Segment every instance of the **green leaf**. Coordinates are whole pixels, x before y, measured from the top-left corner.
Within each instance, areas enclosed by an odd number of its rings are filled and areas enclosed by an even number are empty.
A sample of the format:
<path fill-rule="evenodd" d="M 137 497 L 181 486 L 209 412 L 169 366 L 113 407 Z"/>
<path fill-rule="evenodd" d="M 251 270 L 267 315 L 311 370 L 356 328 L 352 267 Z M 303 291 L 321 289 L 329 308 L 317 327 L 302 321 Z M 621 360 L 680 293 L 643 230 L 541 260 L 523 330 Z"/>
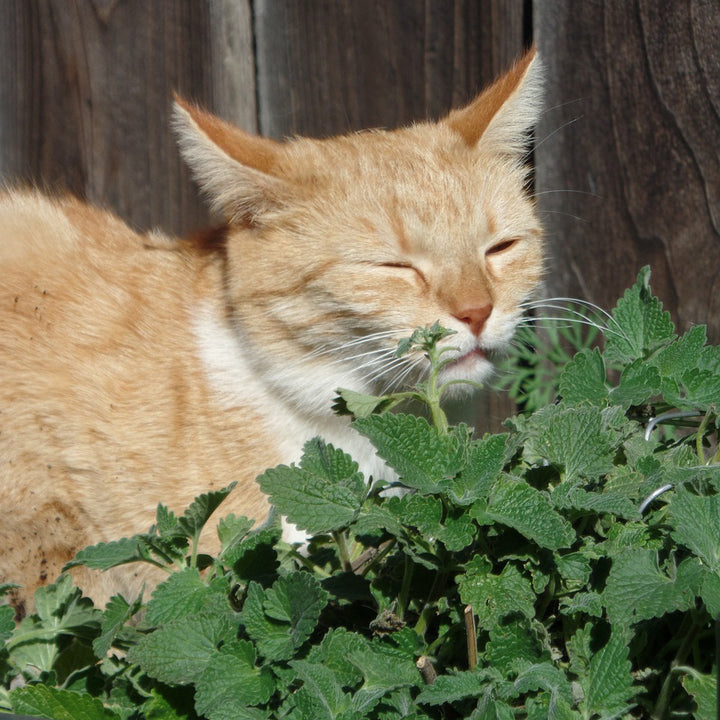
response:
<path fill-rule="evenodd" d="M 593 479 L 612 470 L 615 446 L 620 441 L 605 426 L 605 420 L 600 408 L 595 406 L 564 408 L 557 406 L 549 406 L 533 414 L 528 424 L 528 435 L 525 448 L 525 452 L 530 461 L 548 462 L 565 470 L 566 480 L 582 477 Z"/>
<path fill-rule="evenodd" d="M 515 670 L 518 661 L 524 661 L 530 664 L 541 659 L 542 651 L 541 643 L 528 618 L 511 618 L 497 624 L 489 629 L 490 640 L 486 643 L 483 655 L 486 662 L 489 666 L 497 669 L 507 676 Z"/>
<path fill-rule="evenodd" d="M 124 564 L 148 559 L 149 556 L 145 548 L 145 544 L 140 535 L 115 541 L 100 543 L 80 550 L 71 561 L 65 565 L 64 570 L 81 565 L 94 569 L 105 570 Z"/>
<path fill-rule="evenodd" d="M 591 350 L 587 348 L 579 351 L 563 370 L 559 379 L 559 390 L 564 401 L 569 405 L 591 404 L 598 405 L 604 404 L 608 396 L 608 389 L 606 385 L 606 371 L 601 352 L 596 348 Z"/>
<path fill-rule="evenodd" d="M 247 706 L 260 705 L 268 702 L 275 689 L 275 681 L 269 668 L 256 668 L 255 663 L 255 650 L 250 642 L 234 640 L 220 648 L 212 657 L 197 683 L 195 699 L 195 707 L 198 714 L 216 720 L 231 720 L 242 716 L 242 712 Z"/>
<path fill-rule="evenodd" d="M 463 465 L 464 449 L 456 434 L 443 435 L 423 418 L 399 413 L 395 414 L 376 415 L 355 421 L 354 427 L 371 441 L 378 453 L 399 475 L 404 484 L 425 494 L 436 493 L 447 487 Z"/>
<path fill-rule="evenodd" d="M 683 676 L 682 681 L 683 686 L 688 693 L 692 696 L 697 706 L 697 710 L 693 714 L 694 720 L 717 720 L 718 715 L 717 700 L 717 674 L 714 668 L 712 674 L 703 674 L 699 673 L 687 674 Z"/>
<path fill-rule="evenodd" d="M 339 388 L 336 391 L 338 395 L 333 404 L 333 409 L 337 414 L 344 415 L 351 415 L 357 418 L 366 418 L 375 413 L 380 413 L 385 412 L 401 402 L 403 398 L 398 398 L 386 395 L 380 396 L 376 396 L 359 393 L 348 389 Z"/>
<path fill-rule="evenodd" d="M 562 483 L 555 488 L 551 495 L 552 500 L 557 507 L 565 509 L 574 509 L 582 511 L 589 511 L 596 514 L 609 514 L 629 520 L 638 520 L 640 516 L 637 505 L 626 497 L 618 493 L 606 492 L 589 492 L 579 487 L 566 483 Z"/>
<path fill-rule="evenodd" d="M 199 612 L 213 592 L 203 581 L 196 567 L 187 567 L 180 571 L 171 574 L 169 578 L 155 588 L 147 607 L 147 622 L 151 625 L 161 625 L 176 619 Z"/>
<path fill-rule="evenodd" d="M 284 577 L 280 577 L 267 591 L 253 581 L 249 584 L 246 598 L 241 615 L 241 620 L 251 638 L 265 657 L 274 660 L 286 660 L 291 658 L 296 650 L 304 643 L 316 627 L 321 612 L 327 602 L 329 595 L 312 575 L 306 572 L 296 572 Z"/>
<path fill-rule="evenodd" d="M 673 538 L 679 543 L 686 546 L 694 553 L 712 570 L 716 572 L 720 571 L 720 495 L 704 496 L 694 495 L 680 486 L 671 501 L 670 508 L 671 517 L 674 521 Z"/>
<path fill-rule="evenodd" d="M 657 368 L 649 364 L 643 359 L 639 359 L 625 366 L 622 372 L 618 386 L 610 392 L 610 398 L 612 402 L 627 408 L 633 405 L 640 405 L 659 393 L 661 385 L 661 379 Z"/>
<path fill-rule="evenodd" d="M 194 537 L 198 535 L 210 517 L 219 506 L 227 497 L 237 484 L 233 482 L 221 489 L 202 494 L 194 499 L 192 503 L 178 520 L 178 526 L 181 531 L 185 533 L 187 537 Z"/>
<path fill-rule="evenodd" d="M 12 634 L 15 628 L 15 622 L 14 620 L 15 612 L 13 608 L 7 605 L 2 605 L 0 608 L 0 650 L 4 643 Z"/>
<path fill-rule="evenodd" d="M 554 697 L 569 705 L 573 702 L 570 684 L 564 672 L 550 662 L 546 662 L 527 664 L 521 662 L 517 664 L 524 665 L 513 682 L 502 690 L 501 697 L 506 698 L 518 698 L 538 690 L 547 690 Z"/>
<path fill-rule="evenodd" d="M 344 452 L 316 438 L 306 443 L 299 467 L 282 465 L 266 471 L 258 479 L 261 489 L 270 496 L 272 502 L 281 514 L 298 527 L 312 534 L 328 532 L 345 527 L 354 521 L 365 498 L 367 488 L 356 463 Z"/>
<path fill-rule="evenodd" d="M 661 349 L 651 360 L 652 364 L 656 366 L 663 378 L 673 378 L 678 380 L 687 372 L 697 367 L 707 339 L 706 329 L 704 325 L 696 325 L 682 336 L 666 347 Z"/>
<path fill-rule="evenodd" d="M 611 623 L 618 626 L 645 619 L 659 617 L 668 612 L 689 609 L 694 603 L 695 589 L 679 568 L 675 580 L 660 570 L 656 551 L 649 549 L 635 549 L 629 548 L 613 557 L 612 566 L 602 597 Z"/>
<path fill-rule="evenodd" d="M 605 716 L 620 712 L 630 707 L 629 703 L 636 693 L 631 672 L 631 664 L 628 658 L 628 639 L 624 632 L 615 629 L 605 646 L 593 655 L 589 662 L 589 673 L 581 681 L 585 695 L 583 704 L 588 712 L 601 714 Z"/>
<path fill-rule="evenodd" d="M 522 575 L 514 564 L 508 562 L 499 575 L 491 573 L 491 565 L 483 558 L 477 555 L 465 566 L 465 574 L 458 577 L 458 585 L 462 602 L 471 605 L 478 619 L 478 625 L 489 630 L 505 617 L 512 613 L 519 613 L 529 619 L 534 618 L 534 605 L 536 597 L 529 579 Z"/>
<path fill-rule="evenodd" d="M 442 542 L 450 552 L 459 552 L 471 544 L 475 535 L 476 529 L 469 516 L 463 513 L 448 516 L 445 521 L 444 525 L 437 534 L 437 538 Z"/>
<path fill-rule="evenodd" d="M 88 695 L 81 695 L 77 693 L 38 684 L 24 687 L 13 690 L 10 695 L 13 712 L 36 717 L 49 718 L 53 720 L 120 720 L 119 716 L 104 707 L 101 701 Z"/>
<path fill-rule="evenodd" d="M 223 558 L 233 553 L 236 547 L 240 545 L 247 536 L 253 526 L 254 521 L 243 516 L 237 516 L 232 513 L 220 519 L 218 523 L 217 530 L 221 545 L 219 557 Z"/>
<path fill-rule="evenodd" d="M 331 669 L 319 664 L 311 663 L 305 660 L 296 660 L 290 664 L 296 672 L 299 679 L 303 680 L 303 686 L 295 694 L 295 701 L 301 712 L 302 720 L 333 720 L 341 718 L 352 706 L 351 697 L 343 691 L 337 679 Z"/>
<path fill-rule="evenodd" d="M 368 645 L 368 641 L 362 636 L 348 631 L 344 628 L 338 627 L 330 630 L 324 637 L 320 645 L 312 647 L 307 657 L 308 662 L 319 663 L 331 669 L 342 686 L 349 687 L 359 684 L 362 679 L 362 674 L 359 668 L 349 659 L 352 653 L 362 650 Z"/>
<path fill-rule="evenodd" d="M 458 476 L 449 484 L 448 493 L 453 501 L 461 505 L 468 505 L 478 499 L 487 497 L 493 484 L 499 476 L 505 463 L 508 436 L 504 434 L 490 436 L 479 442 L 474 442 L 471 446 L 466 465 Z"/>
<path fill-rule="evenodd" d="M 228 616 L 215 612 L 205 611 L 192 616 L 186 616 L 168 623 L 142 638 L 128 653 L 130 662 L 137 663 L 146 674 L 165 683 L 184 685 L 197 682 L 220 644 L 234 638 L 234 630 Z"/>
<path fill-rule="evenodd" d="M 546 494 L 542 493 L 523 481 L 507 476 L 496 484 L 486 508 L 474 505 L 470 514 L 482 524 L 487 524 L 491 521 L 498 522 L 513 528 L 526 537 L 541 546 L 554 550 L 571 545 L 575 538 L 575 533 L 569 522 L 556 512 Z"/>
<path fill-rule="evenodd" d="M 433 684 L 423 688 L 417 698 L 417 703 L 432 705 L 441 705 L 454 702 L 468 698 L 480 697 L 500 679 L 496 671 L 489 669 L 477 669 L 473 671 L 462 671 L 454 674 L 440 675 Z"/>
<path fill-rule="evenodd" d="M 649 284 L 650 270 L 647 266 L 640 271 L 637 281 L 618 302 L 612 313 L 614 322 L 611 326 L 612 332 L 606 335 L 606 343 L 605 356 L 615 362 L 625 364 L 634 360 L 645 358 L 656 349 L 674 339 L 674 329 L 669 313 L 662 310 L 662 305 L 657 298 L 652 295 Z"/>
<path fill-rule="evenodd" d="M 562 598 L 560 602 L 560 610 L 563 615 L 573 615 L 578 613 L 582 613 L 592 617 L 602 617 L 602 597 L 596 592 L 592 591 L 590 592 L 578 592 L 568 597 Z"/>
<path fill-rule="evenodd" d="M 93 640 L 92 645 L 95 655 L 99 658 L 103 658 L 109 651 L 119 631 L 130 618 L 141 608 L 141 597 L 132 604 L 128 603 L 123 597 L 116 595 L 111 598 L 107 604 L 103 613 L 100 635 Z"/>

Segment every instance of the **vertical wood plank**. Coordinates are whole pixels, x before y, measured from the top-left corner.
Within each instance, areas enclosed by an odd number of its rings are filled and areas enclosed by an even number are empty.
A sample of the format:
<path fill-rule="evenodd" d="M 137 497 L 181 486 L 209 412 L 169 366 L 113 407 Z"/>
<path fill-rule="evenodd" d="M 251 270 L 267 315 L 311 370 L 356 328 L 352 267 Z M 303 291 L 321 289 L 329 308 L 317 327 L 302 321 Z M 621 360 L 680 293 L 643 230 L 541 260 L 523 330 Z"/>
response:
<path fill-rule="evenodd" d="M 169 125 L 170 100 L 174 89 L 208 106 L 214 101 L 234 119 L 253 130 L 255 126 L 255 95 L 249 2 L 167 0 L 153 4 L 138 0 L 32 0 L 9 0 L 0 5 L 0 56 L 2 63 L 0 129 L 0 174 L 4 180 L 34 182 L 52 189 L 67 190 L 113 209 L 137 228 L 159 226 L 173 232 L 184 232 L 207 221 L 207 212 L 179 157 Z"/>
<path fill-rule="evenodd" d="M 535 20 L 539 47 L 548 67 L 548 109 L 538 130 L 539 147 L 536 152 L 538 198 L 554 255 L 548 278 L 548 292 L 588 299 L 608 308 L 634 279 L 641 265 L 651 264 L 653 285 L 682 331 L 696 323 L 707 323 L 714 342 L 720 341 L 720 43 L 720 13 L 716 2 L 693 0 L 659 3 L 648 0 L 585 0 L 581 13 L 573 0 L 557 0 L 551 4 L 535 0 Z"/>

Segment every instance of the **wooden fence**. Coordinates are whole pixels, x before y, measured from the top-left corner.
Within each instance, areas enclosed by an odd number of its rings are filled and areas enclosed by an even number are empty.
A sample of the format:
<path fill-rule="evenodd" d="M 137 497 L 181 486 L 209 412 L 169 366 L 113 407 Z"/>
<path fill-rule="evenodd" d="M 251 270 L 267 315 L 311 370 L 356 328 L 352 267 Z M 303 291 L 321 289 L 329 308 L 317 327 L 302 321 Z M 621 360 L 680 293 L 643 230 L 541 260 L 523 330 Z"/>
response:
<path fill-rule="evenodd" d="M 396 126 L 414 119 L 436 117 L 472 96 L 533 41 L 538 45 L 548 71 L 547 108 L 537 132 L 536 189 L 547 230 L 551 258 L 546 291 L 554 295 L 576 295 L 609 308 L 644 263 L 653 265 L 653 284 L 682 329 L 707 322 L 714 342 L 720 341 L 720 11 L 717 0 L 371 0 L 0 0 L 0 179 L 64 188 L 109 206 L 137 228 L 156 226 L 182 234 L 208 221 L 206 211 L 179 160 L 168 125 L 169 100 L 174 89 L 249 130 L 276 137 L 297 133 L 320 136 L 368 126 Z M 481 414 L 497 420 L 507 415 L 507 402 L 493 395 L 483 400 Z"/>

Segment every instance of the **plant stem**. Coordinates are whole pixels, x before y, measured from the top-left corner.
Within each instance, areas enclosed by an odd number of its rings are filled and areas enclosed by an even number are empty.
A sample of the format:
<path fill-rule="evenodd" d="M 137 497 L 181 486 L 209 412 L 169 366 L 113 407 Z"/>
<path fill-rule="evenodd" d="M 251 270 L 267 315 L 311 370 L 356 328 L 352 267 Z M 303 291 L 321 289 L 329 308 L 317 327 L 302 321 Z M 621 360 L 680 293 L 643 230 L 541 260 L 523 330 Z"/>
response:
<path fill-rule="evenodd" d="M 406 555 L 404 559 L 404 571 L 402 583 L 398 599 L 398 615 L 401 620 L 404 619 L 405 612 L 406 612 L 409 599 L 410 588 L 414 572 L 414 565 L 409 556 Z"/>
<path fill-rule="evenodd" d="M 353 572 L 352 563 L 350 558 L 344 533 L 335 531 L 332 534 L 338 548 L 338 552 L 342 567 L 344 572 Z"/>
<path fill-rule="evenodd" d="M 468 657 L 468 667 L 470 671 L 474 670 L 477 663 L 477 630 L 474 617 L 473 609 L 471 605 L 467 605 L 464 610 Z"/>
<path fill-rule="evenodd" d="M 656 703 L 652 715 L 652 720 L 664 720 L 666 716 L 671 697 L 670 697 L 675 681 L 674 675 L 679 667 L 683 665 L 685 660 L 691 649 L 698 631 L 700 629 L 697 623 L 693 622 L 689 631 L 684 633 L 684 637 L 675 657 L 671 663 L 670 668 L 664 680 Z M 678 635 L 684 631 L 682 626 Z"/>

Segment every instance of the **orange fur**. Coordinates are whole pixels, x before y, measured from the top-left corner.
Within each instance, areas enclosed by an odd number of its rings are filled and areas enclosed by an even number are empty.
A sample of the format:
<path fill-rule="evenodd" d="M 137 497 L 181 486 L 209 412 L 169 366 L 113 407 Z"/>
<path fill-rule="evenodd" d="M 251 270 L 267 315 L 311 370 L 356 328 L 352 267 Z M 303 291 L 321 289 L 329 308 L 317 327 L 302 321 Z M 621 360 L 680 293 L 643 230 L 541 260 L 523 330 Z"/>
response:
<path fill-rule="evenodd" d="M 486 356 L 507 345 L 520 314 L 519 303 L 533 294 L 542 273 L 541 233 L 532 202 L 526 197 L 521 145 L 538 112 L 539 64 L 532 54 L 471 105 L 438 123 L 422 123 L 395 131 L 373 131 L 323 140 L 300 138 L 283 143 L 252 137 L 180 100 L 175 109 L 181 151 L 213 204 L 225 212 L 228 225 L 184 242 L 155 233 L 137 235 L 116 217 L 71 198 L 49 199 L 33 192 L 12 192 L 0 197 L 0 490 L 2 501 L 0 580 L 22 582 L 13 602 L 27 608 L 33 589 L 53 579 L 74 552 L 85 545 L 147 530 L 159 501 L 180 512 L 197 494 L 236 480 L 240 483 L 222 509 L 263 520 L 268 507 L 254 480 L 267 467 L 297 460 L 304 441 L 317 434 L 352 452 L 368 475 L 384 472 L 371 450 L 330 408 L 336 386 L 374 393 L 422 372 L 424 359 L 390 368 L 395 342 L 418 326 L 438 320 L 459 333 L 449 339 L 458 360 L 446 370 L 446 378 L 482 379 L 491 366 Z M 81 586 L 100 602 L 116 591 L 133 594 L 147 577 L 126 566 L 106 575 L 77 570 Z M 213 532 L 203 540 L 212 551 Z"/>

